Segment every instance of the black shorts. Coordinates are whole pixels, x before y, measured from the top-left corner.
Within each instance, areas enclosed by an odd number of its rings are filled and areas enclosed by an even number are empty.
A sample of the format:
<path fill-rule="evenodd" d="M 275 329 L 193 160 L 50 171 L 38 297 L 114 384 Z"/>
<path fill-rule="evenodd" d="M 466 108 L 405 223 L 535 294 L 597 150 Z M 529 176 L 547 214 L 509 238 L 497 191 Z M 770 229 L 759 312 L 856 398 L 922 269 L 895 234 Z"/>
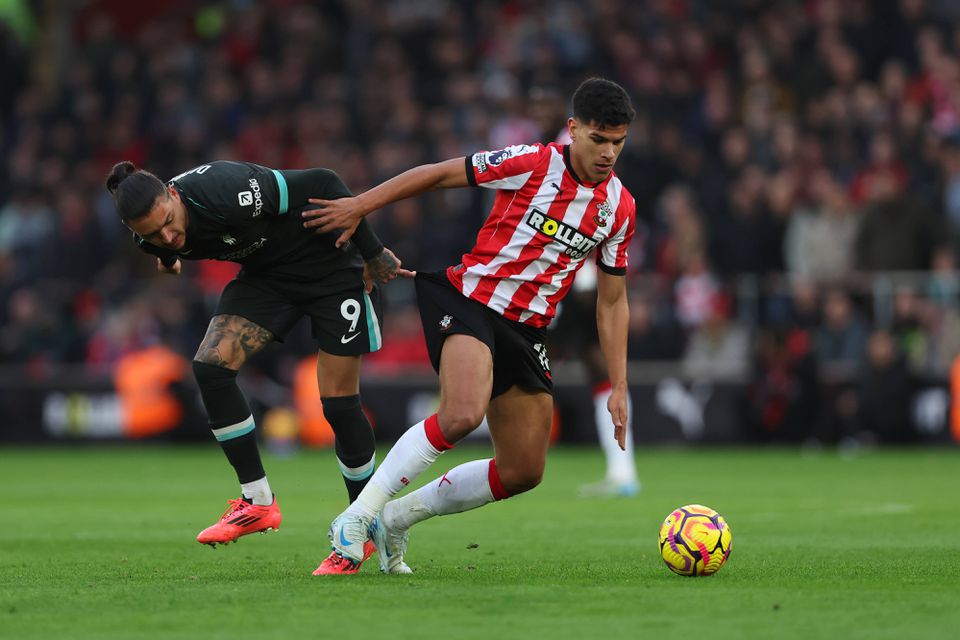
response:
<path fill-rule="evenodd" d="M 514 386 L 529 390 L 542 390 L 552 394 L 552 381 L 545 343 L 545 330 L 509 320 L 482 304 L 466 297 L 450 283 L 444 272 L 434 273 L 418 272 L 415 282 L 418 303 L 427 347 L 434 369 L 439 372 L 440 358 L 443 342 L 449 335 L 462 334 L 473 336 L 488 346 L 493 357 L 493 384 L 491 398 L 497 397 Z"/>
<path fill-rule="evenodd" d="M 351 356 L 377 351 L 382 345 L 382 321 L 380 291 L 377 286 L 367 295 L 360 269 L 350 268 L 324 275 L 314 281 L 291 280 L 272 277 L 267 274 L 253 275 L 242 273 L 228 284 L 221 295 L 215 314 L 237 315 L 267 329 L 281 342 L 303 315 L 310 317 L 312 334 L 323 351 L 334 355 Z"/>

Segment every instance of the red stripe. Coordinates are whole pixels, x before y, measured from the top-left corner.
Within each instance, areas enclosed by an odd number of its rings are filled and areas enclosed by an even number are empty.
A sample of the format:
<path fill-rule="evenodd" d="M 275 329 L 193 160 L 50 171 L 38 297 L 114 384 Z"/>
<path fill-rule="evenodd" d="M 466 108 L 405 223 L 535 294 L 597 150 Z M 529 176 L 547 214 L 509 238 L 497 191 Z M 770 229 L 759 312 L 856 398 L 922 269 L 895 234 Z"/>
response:
<path fill-rule="evenodd" d="M 442 452 L 453 448 L 453 445 L 447 442 L 439 426 L 437 414 L 433 414 L 424 421 L 424 428 L 426 436 L 431 445 L 438 451 Z"/>
<path fill-rule="evenodd" d="M 488 481 L 494 500 L 502 500 L 511 497 L 504 488 L 499 475 L 495 459 L 491 459 L 489 464 L 488 473 Z"/>

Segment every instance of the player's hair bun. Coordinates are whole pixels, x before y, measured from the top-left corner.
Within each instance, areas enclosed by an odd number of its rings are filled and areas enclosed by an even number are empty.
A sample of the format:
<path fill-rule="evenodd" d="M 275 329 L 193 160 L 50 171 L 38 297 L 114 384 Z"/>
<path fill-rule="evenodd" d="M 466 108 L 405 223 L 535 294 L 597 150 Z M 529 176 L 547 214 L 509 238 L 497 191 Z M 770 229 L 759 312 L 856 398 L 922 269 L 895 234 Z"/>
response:
<path fill-rule="evenodd" d="M 106 180 L 106 188 L 112 195 L 116 195 L 117 188 L 124 179 L 130 175 L 134 174 L 137 170 L 134 164 L 129 161 L 121 161 L 113 166 Z"/>

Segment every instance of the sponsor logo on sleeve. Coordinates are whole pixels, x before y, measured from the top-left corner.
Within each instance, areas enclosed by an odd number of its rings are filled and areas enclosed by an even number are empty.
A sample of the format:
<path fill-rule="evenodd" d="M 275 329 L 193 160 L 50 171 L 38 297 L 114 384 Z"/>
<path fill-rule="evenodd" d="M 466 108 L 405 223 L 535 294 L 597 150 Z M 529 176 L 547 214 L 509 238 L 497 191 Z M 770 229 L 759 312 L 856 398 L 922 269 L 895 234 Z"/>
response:
<path fill-rule="evenodd" d="M 255 210 L 254 209 L 253 217 L 259 216 L 263 207 L 263 200 L 261 188 L 257 179 L 251 178 L 249 181 L 249 185 L 252 192 Z"/>
<path fill-rule="evenodd" d="M 489 153 L 488 159 L 488 163 L 492 166 L 497 166 L 512 155 L 509 149 L 504 149 L 502 150 L 494 151 Z"/>
<path fill-rule="evenodd" d="M 478 173 L 482 173 L 486 172 L 488 168 L 485 157 L 484 153 L 480 152 L 475 154 L 472 159 L 472 163 L 476 168 Z"/>
<path fill-rule="evenodd" d="M 263 206 L 263 200 L 261 188 L 257 179 L 251 178 L 248 182 L 250 189 L 238 193 L 238 201 L 240 206 L 254 206 L 253 218 L 261 214 Z"/>

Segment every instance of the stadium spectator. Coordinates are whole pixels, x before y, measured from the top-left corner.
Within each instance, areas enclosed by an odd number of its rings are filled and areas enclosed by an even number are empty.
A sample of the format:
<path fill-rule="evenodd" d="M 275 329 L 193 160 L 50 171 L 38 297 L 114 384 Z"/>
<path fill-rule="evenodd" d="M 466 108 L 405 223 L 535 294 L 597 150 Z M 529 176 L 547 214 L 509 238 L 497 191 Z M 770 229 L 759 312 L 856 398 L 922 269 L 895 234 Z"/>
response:
<path fill-rule="evenodd" d="M 856 429 L 858 434 L 868 433 L 881 442 L 902 444 L 917 440 L 917 432 L 913 429 L 910 416 L 911 406 L 911 395 L 914 383 L 902 354 L 898 349 L 896 341 L 887 331 L 877 330 L 869 337 L 866 364 L 856 389 Z"/>
<path fill-rule="evenodd" d="M 863 361 L 868 331 L 856 313 L 849 295 L 841 289 L 832 289 L 825 294 L 822 306 L 823 323 L 817 328 L 814 338 L 814 350 L 819 363 L 843 371 L 854 371 L 859 368 Z"/>
<path fill-rule="evenodd" d="M 426 2 L 400 8 L 401 3 L 315 3 L 299 0 L 194 5 L 155 2 L 114 14 L 113 3 L 15 3 L 17 19 L 0 23 L 0 294 L 7 303 L 18 289 L 31 288 L 55 326 L 73 327 L 72 347 L 46 354 L 54 362 L 119 351 L 99 346 L 117 317 L 146 324 L 130 333 L 153 336 L 152 320 L 135 310 L 130 291 L 142 273 L 98 181 L 119 154 L 139 158 L 165 176 L 212 156 L 290 167 L 337 166 L 346 182 L 361 189 L 427 158 L 465 154 L 500 134 L 552 140 L 566 113 L 544 112 L 545 96 L 567 95 L 585 76 L 602 72 L 623 84 L 641 108 L 617 168 L 651 234 L 633 264 L 653 268 L 659 276 L 657 310 L 683 290 L 677 314 L 685 333 L 697 325 L 688 289 L 694 275 L 688 262 L 701 261 L 711 280 L 735 293 L 740 323 L 752 331 L 783 323 L 791 304 L 785 279 L 766 276 L 783 270 L 817 281 L 854 278 L 852 270 L 929 270 L 935 251 L 948 266 L 960 248 L 960 42 L 956 36 L 957 3 L 945 1 L 862 2 L 733 0 L 723 3 L 635 3 L 613 0 L 584 9 L 581 3 Z M 436 269 L 466 249 L 489 204 L 482 195 L 448 192 L 425 196 L 418 206 L 372 221 L 380 234 L 407 245 L 409 264 Z M 187 267 L 189 309 L 202 307 L 233 273 Z M 167 317 L 160 337 L 203 332 L 202 312 Z M 944 265 L 920 291 L 944 305 L 957 305 L 956 289 L 926 291 L 952 281 L 951 267 Z M 53 24 L 73 25 L 53 46 L 37 35 Z M 922 330 L 942 334 L 936 313 L 923 314 Z M 10 324 L 10 304 L 2 304 L 0 323 Z M 646 286 L 630 272 L 630 287 Z M 7 357 L 31 357 L 15 348 Z"/>

